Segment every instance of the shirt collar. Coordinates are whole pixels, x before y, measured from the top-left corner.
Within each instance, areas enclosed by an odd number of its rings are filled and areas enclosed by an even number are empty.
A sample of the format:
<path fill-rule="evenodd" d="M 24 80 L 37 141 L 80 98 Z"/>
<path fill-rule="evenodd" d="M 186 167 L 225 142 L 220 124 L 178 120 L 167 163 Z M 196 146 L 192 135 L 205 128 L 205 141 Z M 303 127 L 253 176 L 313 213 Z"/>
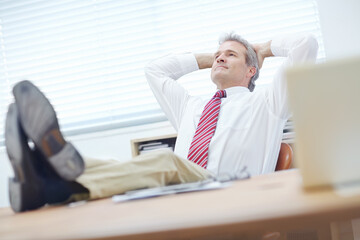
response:
<path fill-rule="evenodd" d="M 235 87 L 232 87 L 225 89 L 227 97 L 228 96 L 230 96 L 236 94 L 243 93 L 247 93 L 251 91 L 246 87 L 238 86 Z"/>

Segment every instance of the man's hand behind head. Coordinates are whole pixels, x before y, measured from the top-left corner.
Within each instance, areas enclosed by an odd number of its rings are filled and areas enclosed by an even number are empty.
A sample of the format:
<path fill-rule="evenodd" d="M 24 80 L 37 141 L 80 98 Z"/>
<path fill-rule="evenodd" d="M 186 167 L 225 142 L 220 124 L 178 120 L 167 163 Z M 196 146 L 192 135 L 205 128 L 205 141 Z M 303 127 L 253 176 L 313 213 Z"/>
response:
<path fill-rule="evenodd" d="M 265 58 L 268 57 L 274 56 L 272 52 L 271 51 L 271 41 L 267 41 L 269 42 L 254 44 L 252 44 L 252 46 L 254 49 L 257 55 L 259 66 L 259 68 L 261 68 L 263 64 Z"/>

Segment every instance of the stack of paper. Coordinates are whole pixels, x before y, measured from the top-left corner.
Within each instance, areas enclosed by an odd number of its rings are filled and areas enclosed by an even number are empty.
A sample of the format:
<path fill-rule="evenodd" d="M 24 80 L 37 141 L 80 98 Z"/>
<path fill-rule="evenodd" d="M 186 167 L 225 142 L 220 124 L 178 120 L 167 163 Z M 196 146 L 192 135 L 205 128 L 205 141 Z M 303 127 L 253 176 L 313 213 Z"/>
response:
<path fill-rule="evenodd" d="M 167 148 L 173 151 L 174 150 L 174 146 L 172 146 L 168 143 L 167 143 L 160 141 L 156 141 L 152 142 L 143 144 L 140 144 L 138 148 L 139 149 L 139 153 L 140 155 L 146 153 L 159 149 Z"/>

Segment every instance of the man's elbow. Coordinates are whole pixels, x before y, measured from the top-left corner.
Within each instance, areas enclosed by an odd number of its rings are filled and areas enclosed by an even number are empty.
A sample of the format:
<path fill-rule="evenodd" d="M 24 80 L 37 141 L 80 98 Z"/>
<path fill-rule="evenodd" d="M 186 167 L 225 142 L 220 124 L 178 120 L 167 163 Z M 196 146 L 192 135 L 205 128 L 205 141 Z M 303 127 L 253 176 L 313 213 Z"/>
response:
<path fill-rule="evenodd" d="M 149 74 L 150 74 L 155 71 L 156 71 L 156 64 L 152 61 L 151 61 L 147 63 L 144 68 L 144 72 L 146 76 Z"/>
<path fill-rule="evenodd" d="M 314 35 L 310 34 L 306 34 L 299 39 L 300 41 L 297 48 L 295 49 L 294 50 L 293 55 L 297 60 L 295 61 L 299 63 L 302 62 L 315 62 L 317 57 L 318 49 L 319 47 L 318 42 Z"/>
<path fill-rule="evenodd" d="M 167 62 L 169 62 L 171 60 L 169 56 L 170 55 L 164 55 L 166 56 L 159 57 L 150 61 L 145 65 L 144 69 L 145 75 L 154 74 L 164 74 L 164 73 L 166 70 Z"/>
<path fill-rule="evenodd" d="M 149 62 L 145 65 L 144 70 L 145 76 L 148 82 L 150 83 L 160 78 L 164 75 L 164 73 L 161 68 L 161 67 L 158 63 L 157 59 L 156 59 Z"/>
<path fill-rule="evenodd" d="M 317 53 L 319 47 L 318 42 L 316 38 L 313 34 L 308 34 L 304 36 L 304 38 L 303 42 L 308 50 L 308 51 Z"/>
<path fill-rule="evenodd" d="M 180 76 L 179 74 L 175 74 L 181 69 L 179 66 L 180 64 L 178 59 L 176 55 L 172 54 L 169 54 L 155 59 L 146 64 L 144 68 L 145 76 L 147 76 L 149 82 L 149 77 L 158 79 L 162 77 L 166 76 L 175 80 L 179 78 Z"/>

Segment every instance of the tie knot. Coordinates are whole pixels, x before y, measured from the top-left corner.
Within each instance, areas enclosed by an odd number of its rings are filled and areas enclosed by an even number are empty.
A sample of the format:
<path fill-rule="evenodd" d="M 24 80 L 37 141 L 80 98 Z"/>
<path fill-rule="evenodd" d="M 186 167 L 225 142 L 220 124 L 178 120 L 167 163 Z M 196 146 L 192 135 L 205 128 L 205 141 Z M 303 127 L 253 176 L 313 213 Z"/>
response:
<path fill-rule="evenodd" d="M 215 97 L 221 98 L 226 97 L 226 91 L 224 90 L 219 90 L 219 92 L 218 90 L 214 96 Z"/>

